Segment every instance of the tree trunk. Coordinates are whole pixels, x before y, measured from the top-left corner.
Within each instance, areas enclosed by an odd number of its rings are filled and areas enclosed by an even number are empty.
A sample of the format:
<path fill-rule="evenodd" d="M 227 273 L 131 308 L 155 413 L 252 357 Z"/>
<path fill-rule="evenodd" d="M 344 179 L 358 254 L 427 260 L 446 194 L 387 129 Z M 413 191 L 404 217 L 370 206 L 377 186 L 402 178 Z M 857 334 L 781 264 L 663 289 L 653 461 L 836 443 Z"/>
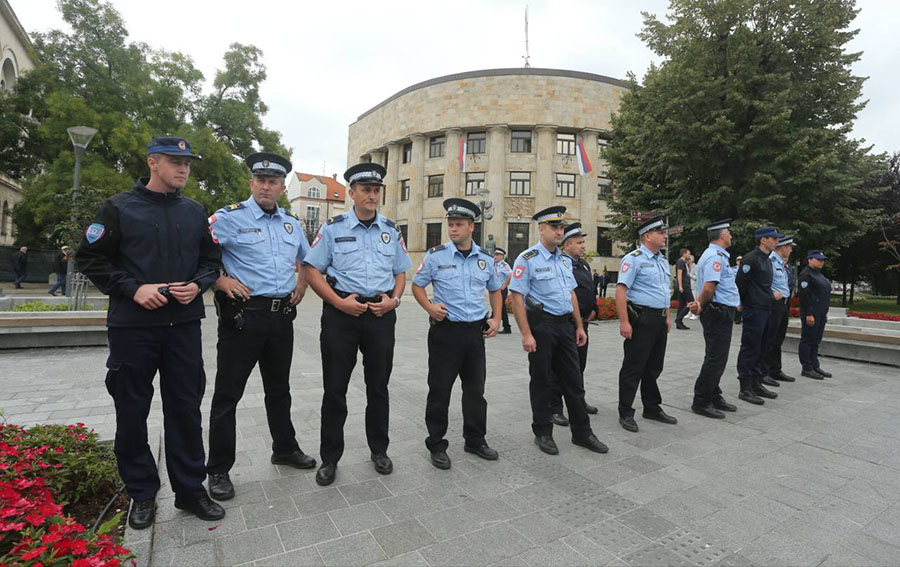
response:
<path fill-rule="evenodd" d="M 842 282 L 842 295 L 841 306 L 844 308 L 848 307 L 847 306 L 847 286 L 846 282 Z"/>

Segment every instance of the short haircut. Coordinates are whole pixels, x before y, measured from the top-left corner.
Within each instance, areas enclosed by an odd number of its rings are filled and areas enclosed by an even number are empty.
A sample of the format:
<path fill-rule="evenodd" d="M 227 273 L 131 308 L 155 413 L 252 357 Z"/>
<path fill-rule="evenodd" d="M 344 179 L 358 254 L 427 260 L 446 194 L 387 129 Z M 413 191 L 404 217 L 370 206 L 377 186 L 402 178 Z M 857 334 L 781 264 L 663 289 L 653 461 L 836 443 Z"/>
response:
<path fill-rule="evenodd" d="M 690 251 L 688 248 L 683 248 L 681 249 L 680 250 L 679 255 L 682 256 L 686 253 Z"/>
<path fill-rule="evenodd" d="M 722 232 L 726 229 L 720 229 L 716 230 L 707 231 L 708 242 L 712 242 L 721 238 Z"/>

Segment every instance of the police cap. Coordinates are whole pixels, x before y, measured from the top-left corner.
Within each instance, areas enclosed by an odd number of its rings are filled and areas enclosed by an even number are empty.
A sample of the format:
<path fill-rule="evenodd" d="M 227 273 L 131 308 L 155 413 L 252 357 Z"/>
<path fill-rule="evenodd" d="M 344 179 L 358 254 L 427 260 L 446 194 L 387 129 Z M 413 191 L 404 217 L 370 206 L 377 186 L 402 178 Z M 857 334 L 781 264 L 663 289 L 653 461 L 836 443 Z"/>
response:
<path fill-rule="evenodd" d="M 384 185 L 383 179 L 386 177 L 386 170 L 382 165 L 375 163 L 360 163 L 349 168 L 344 174 L 345 181 L 351 186 L 355 184 L 371 184 Z"/>
<path fill-rule="evenodd" d="M 778 239 L 784 238 L 784 235 L 780 234 L 774 226 L 764 226 L 757 229 L 755 233 L 755 239 L 758 240 L 762 238 L 771 237 Z"/>
<path fill-rule="evenodd" d="M 569 238 L 578 237 L 584 237 L 588 235 L 582 231 L 580 222 L 575 222 L 565 227 L 564 232 L 563 242 Z"/>
<path fill-rule="evenodd" d="M 564 224 L 564 220 L 563 216 L 566 211 L 566 206 L 553 206 L 540 211 L 533 215 L 532 219 L 540 224 L 545 223 L 555 225 L 560 225 Z"/>
<path fill-rule="evenodd" d="M 148 144 L 147 155 L 156 154 L 161 154 L 173 156 L 184 156 L 199 160 L 202 158 L 198 155 L 193 154 L 189 142 L 183 138 L 177 137 L 154 137 Z"/>
<path fill-rule="evenodd" d="M 666 224 L 663 216 L 657 216 L 640 225 L 637 230 L 639 236 L 641 236 L 647 232 L 651 231 L 660 230 L 665 230 L 668 228 Z"/>
<path fill-rule="evenodd" d="M 813 258 L 818 259 L 824 260 L 828 257 L 824 254 L 822 250 L 810 250 L 807 254 L 807 259 Z"/>
<path fill-rule="evenodd" d="M 279 176 L 286 177 L 288 173 L 292 170 L 292 165 L 289 160 L 277 154 L 266 152 L 258 152 L 246 157 L 245 162 L 251 171 L 252 175 L 271 176 Z"/>
<path fill-rule="evenodd" d="M 475 221 L 481 214 L 480 208 L 474 203 L 465 199 L 457 198 L 451 198 L 443 201 L 443 206 L 447 212 L 446 215 L 447 218 L 463 218 Z"/>

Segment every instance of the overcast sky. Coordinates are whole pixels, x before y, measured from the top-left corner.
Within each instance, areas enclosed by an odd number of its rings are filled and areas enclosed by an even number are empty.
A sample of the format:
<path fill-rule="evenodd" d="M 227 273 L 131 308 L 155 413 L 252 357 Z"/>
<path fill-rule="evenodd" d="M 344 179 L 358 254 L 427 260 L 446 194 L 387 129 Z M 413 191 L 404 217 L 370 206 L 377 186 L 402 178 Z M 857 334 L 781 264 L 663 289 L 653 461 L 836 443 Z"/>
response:
<path fill-rule="evenodd" d="M 134 40 L 190 55 L 210 83 L 230 42 L 254 44 L 263 50 L 268 76 L 261 93 L 270 110 L 263 120 L 268 127 L 279 130 L 292 151 L 295 170 L 317 174 L 342 173 L 345 168 L 348 126 L 365 111 L 405 87 L 430 78 L 463 71 L 523 66 L 525 0 L 482 0 L 296 1 L 197 0 L 168 4 L 113 0 Z M 654 56 L 635 35 L 641 28 L 641 10 L 664 15 L 668 0 L 529 0 L 529 35 L 532 66 L 585 71 L 623 79 L 630 70 L 641 78 Z M 900 150 L 900 75 L 897 71 L 897 56 L 900 51 L 900 3 L 889 0 L 857 0 L 862 11 L 854 23 L 861 31 L 850 47 L 865 53 L 854 72 L 867 77 L 862 97 L 870 102 L 856 122 L 855 136 L 866 139 L 876 152 Z M 64 27 L 54 0 L 9 0 L 20 21 L 28 33 Z"/>

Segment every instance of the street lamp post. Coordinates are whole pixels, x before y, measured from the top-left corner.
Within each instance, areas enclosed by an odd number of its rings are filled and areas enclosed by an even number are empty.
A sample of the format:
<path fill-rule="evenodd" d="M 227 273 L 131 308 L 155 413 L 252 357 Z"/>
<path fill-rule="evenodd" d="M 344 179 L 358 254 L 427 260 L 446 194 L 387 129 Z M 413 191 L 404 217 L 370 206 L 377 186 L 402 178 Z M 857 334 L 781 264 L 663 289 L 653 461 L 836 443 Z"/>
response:
<path fill-rule="evenodd" d="M 81 169 L 82 158 L 87 147 L 98 130 L 94 128 L 85 126 L 76 126 L 66 128 L 73 145 L 75 156 L 75 167 L 72 200 L 72 206 L 71 217 L 73 224 L 76 219 L 75 206 L 80 185 Z M 74 271 L 74 257 L 70 254 L 67 264 L 66 283 L 66 295 L 70 297 L 72 287 L 71 282 Z"/>

